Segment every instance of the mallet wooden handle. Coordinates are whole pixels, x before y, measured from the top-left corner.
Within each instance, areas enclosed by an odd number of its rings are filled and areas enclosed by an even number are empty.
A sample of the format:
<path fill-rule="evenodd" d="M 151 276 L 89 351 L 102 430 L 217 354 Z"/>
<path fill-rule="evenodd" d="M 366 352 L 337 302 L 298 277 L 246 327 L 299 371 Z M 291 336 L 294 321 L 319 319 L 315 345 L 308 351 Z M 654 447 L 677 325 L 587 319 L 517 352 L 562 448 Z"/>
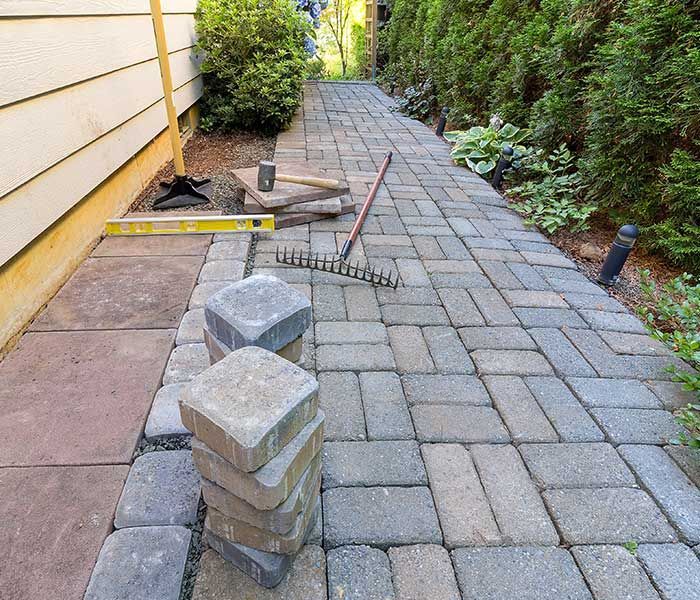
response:
<path fill-rule="evenodd" d="M 341 188 L 341 184 L 339 180 L 319 178 L 312 177 L 296 176 L 277 173 L 275 177 L 277 181 L 297 184 L 336 190 Z"/>

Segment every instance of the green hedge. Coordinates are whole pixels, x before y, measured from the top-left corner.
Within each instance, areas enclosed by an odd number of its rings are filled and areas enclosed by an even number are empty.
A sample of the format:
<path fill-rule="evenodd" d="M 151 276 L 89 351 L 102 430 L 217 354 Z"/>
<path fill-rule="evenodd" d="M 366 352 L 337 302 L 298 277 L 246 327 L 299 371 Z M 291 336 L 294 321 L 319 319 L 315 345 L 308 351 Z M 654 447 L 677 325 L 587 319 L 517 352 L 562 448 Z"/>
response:
<path fill-rule="evenodd" d="M 394 0 L 390 26 L 382 38 L 387 62 L 382 76 L 400 89 L 432 79 L 439 105 L 449 105 L 457 125 L 483 124 L 496 111 L 507 121 L 533 129 L 535 142 L 551 151 L 564 141 L 580 156 L 579 164 L 590 194 L 616 223 L 632 219 L 643 227 L 643 240 L 683 266 L 700 271 L 700 7 L 700 2 L 685 0 Z"/>

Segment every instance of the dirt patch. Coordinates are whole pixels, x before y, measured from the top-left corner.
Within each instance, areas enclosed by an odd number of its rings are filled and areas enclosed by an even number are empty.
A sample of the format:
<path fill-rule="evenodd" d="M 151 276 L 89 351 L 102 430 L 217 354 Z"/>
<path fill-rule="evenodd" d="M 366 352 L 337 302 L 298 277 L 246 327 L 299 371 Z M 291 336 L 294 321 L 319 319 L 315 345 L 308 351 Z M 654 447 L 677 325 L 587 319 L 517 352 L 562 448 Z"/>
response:
<path fill-rule="evenodd" d="M 231 170 L 255 166 L 261 160 L 273 159 L 276 137 L 265 137 L 255 133 L 244 132 L 222 133 L 205 133 L 197 130 L 184 148 L 184 158 L 188 174 L 198 179 L 208 178 L 212 180 L 213 187 L 211 202 L 193 207 L 175 209 L 182 211 L 194 210 L 199 211 L 220 211 L 224 214 L 238 214 L 242 212 L 243 192 L 236 184 L 231 174 Z M 172 161 L 161 169 L 132 205 L 130 211 L 150 211 L 153 207 L 153 202 L 159 190 L 159 182 L 170 181 L 175 174 Z"/>

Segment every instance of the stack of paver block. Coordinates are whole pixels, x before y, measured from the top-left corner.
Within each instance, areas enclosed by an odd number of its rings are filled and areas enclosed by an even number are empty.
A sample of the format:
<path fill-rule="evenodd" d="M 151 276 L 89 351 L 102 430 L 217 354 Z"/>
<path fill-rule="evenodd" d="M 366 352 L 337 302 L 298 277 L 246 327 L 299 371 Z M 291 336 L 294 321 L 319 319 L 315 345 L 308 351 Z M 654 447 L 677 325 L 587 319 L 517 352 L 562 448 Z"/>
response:
<path fill-rule="evenodd" d="M 292 362 L 298 362 L 302 356 L 302 336 L 311 323 L 311 303 L 306 296 L 283 281 L 270 275 L 255 275 L 227 287 L 210 297 L 205 307 L 204 337 L 210 356 L 210 363 L 214 364 L 233 351 L 248 346 L 260 346 Z"/>
<path fill-rule="evenodd" d="M 195 378 L 185 391 L 180 407 L 183 424 L 193 433 L 192 454 L 196 466 L 202 476 L 202 491 L 208 510 L 205 526 L 206 540 L 212 548 L 263 586 L 273 587 L 280 582 L 320 517 L 321 450 L 324 416 L 318 409 L 318 384 L 315 378 L 278 354 L 299 339 L 310 323 L 310 305 L 307 298 L 280 280 L 269 276 L 255 276 L 226 288 L 210 299 L 206 308 L 207 343 L 223 346 L 219 356 L 212 356 L 213 365 Z"/>
<path fill-rule="evenodd" d="M 289 227 L 353 212 L 355 208 L 347 186 L 335 190 L 277 181 L 271 192 L 261 192 L 257 188 L 258 167 L 234 170 L 233 174 L 245 191 L 244 212 L 251 214 L 274 214 L 276 229 Z M 327 176 L 307 163 L 277 164 L 278 171 L 299 176 L 322 178 Z"/>

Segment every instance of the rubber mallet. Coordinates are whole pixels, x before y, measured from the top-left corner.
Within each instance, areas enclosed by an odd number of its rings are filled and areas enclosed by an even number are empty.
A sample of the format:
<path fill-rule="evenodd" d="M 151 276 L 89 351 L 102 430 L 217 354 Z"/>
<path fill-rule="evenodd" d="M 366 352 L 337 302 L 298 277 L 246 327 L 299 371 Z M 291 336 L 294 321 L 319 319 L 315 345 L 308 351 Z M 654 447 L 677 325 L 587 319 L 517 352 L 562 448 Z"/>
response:
<path fill-rule="evenodd" d="M 258 191 L 269 192 L 273 190 L 276 181 L 291 183 L 321 188 L 336 190 L 342 188 L 340 181 L 333 179 L 328 179 L 313 177 L 297 176 L 277 173 L 276 164 L 270 161 L 261 161 L 259 164 L 258 177 Z"/>

